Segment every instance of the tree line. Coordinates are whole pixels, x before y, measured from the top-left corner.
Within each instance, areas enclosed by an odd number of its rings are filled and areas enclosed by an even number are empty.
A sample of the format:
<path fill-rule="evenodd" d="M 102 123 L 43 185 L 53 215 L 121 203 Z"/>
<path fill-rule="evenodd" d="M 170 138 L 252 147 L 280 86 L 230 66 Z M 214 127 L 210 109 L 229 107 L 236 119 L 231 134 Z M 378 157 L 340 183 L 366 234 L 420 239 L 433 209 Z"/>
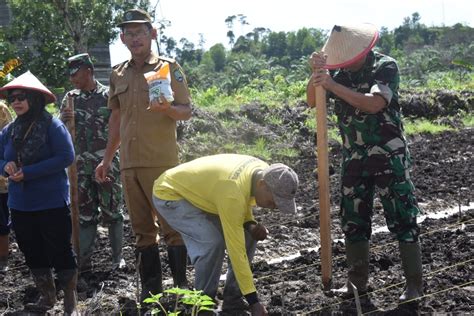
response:
<path fill-rule="evenodd" d="M 217 43 L 207 50 L 203 48 L 204 38 L 196 44 L 185 38 L 177 40 L 167 35 L 166 29 L 168 24 L 163 21 L 156 21 L 155 25 L 160 31 L 159 41 L 160 51 L 163 55 L 176 58 L 185 69 L 191 87 L 203 91 L 212 87 L 223 93 L 230 94 L 249 85 L 257 89 L 259 85 L 271 84 L 277 77 L 289 84 L 308 78 L 310 72 L 307 61 L 309 55 L 322 47 L 328 35 L 329 30 L 308 27 L 290 32 L 274 32 L 264 27 L 257 27 L 245 34 L 236 37 L 235 26 L 249 25 L 246 16 L 237 13 L 224 19 L 222 32 L 226 32 L 228 43 Z M 64 57 L 86 51 L 98 43 L 110 43 L 116 38 L 118 31 L 115 26 L 125 10 L 138 5 L 154 15 L 155 10 L 147 0 L 118 0 L 114 1 L 98 0 L 49 0 L 45 1 L 7 0 L 13 19 L 10 25 L 0 28 L 0 65 L 11 58 L 20 57 L 23 66 L 15 71 L 19 73 L 29 68 L 50 86 L 59 87 L 67 85 Z M 400 26 L 392 30 L 382 26 L 376 49 L 397 59 L 404 76 L 414 84 L 423 85 L 428 78 L 429 74 L 448 71 L 456 73 L 460 79 L 472 80 L 472 66 L 474 62 L 474 28 L 460 23 L 450 26 L 427 26 L 421 22 L 421 16 L 416 12 L 403 20 Z"/>

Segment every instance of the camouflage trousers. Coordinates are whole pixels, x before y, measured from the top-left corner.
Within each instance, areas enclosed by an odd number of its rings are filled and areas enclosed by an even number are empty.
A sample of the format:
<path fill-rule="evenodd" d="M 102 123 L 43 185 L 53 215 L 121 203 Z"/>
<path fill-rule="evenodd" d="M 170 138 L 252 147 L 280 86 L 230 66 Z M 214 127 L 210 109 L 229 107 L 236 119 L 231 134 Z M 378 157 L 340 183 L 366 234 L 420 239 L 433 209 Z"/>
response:
<path fill-rule="evenodd" d="M 78 195 L 79 215 L 80 225 L 96 225 L 101 222 L 105 227 L 119 220 L 123 220 L 123 202 L 122 189 L 119 178 L 120 177 L 112 178 L 111 182 L 103 183 L 101 184 L 96 181 L 94 174 L 78 174 Z"/>
<path fill-rule="evenodd" d="M 404 242 L 414 242 L 418 240 L 419 232 L 419 228 L 416 222 L 416 216 L 420 211 L 414 193 L 414 186 L 410 178 L 408 170 L 400 175 L 388 174 L 372 176 L 363 176 L 343 175 L 341 181 L 341 221 L 342 229 L 347 240 L 353 242 L 370 240 L 372 230 L 371 225 L 372 221 L 374 198 L 376 190 L 378 191 L 383 208 L 385 218 L 389 231 L 396 235 L 397 240 Z"/>

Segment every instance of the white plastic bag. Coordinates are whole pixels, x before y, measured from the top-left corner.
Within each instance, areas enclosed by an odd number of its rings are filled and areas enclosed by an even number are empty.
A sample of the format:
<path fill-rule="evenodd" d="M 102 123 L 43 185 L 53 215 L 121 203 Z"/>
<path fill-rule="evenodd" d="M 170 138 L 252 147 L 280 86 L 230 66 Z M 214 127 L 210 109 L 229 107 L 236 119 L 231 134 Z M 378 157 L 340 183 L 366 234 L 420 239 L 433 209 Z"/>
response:
<path fill-rule="evenodd" d="M 169 63 L 165 62 L 164 63 L 161 68 L 157 71 L 151 71 L 144 74 L 149 86 L 149 96 L 150 102 L 154 100 L 158 100 L 163 93 L 163 97 L 170 103 L 174 101 L 173 92 L 171 88 L 171 84 L 170 69 Z"/>

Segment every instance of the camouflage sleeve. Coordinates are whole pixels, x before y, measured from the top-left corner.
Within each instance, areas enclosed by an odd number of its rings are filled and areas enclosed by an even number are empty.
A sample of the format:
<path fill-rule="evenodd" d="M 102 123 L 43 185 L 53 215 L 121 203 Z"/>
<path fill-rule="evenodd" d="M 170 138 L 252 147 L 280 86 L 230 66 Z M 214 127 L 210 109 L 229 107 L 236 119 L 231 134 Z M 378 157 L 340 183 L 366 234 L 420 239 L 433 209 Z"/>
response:
<path fill-rule="evenodd" d="M 383 97 L 387 102 L 388 105 L 390 103 L 393 96 L 393 93 L 391 89 L 386 85 L 379 83 L 375 83 L 371 88 L 370 93 L 375 95 L 379 95 Z"/>
<path fill-rule="evenodd" d="M 178 63 L 170 63 L 171 81 L 171 86 L 174 93 L 174 99 L 175 99 L 173 103 L 177 104 L 186 105 L 191 105 L 191 99 L 189 90 L 186 78 L 183 70 Z"/>
<path fill-rule="evenodd" d="M 63 98 L 61 102 L 57 118 L 58 118 L 62 121 L 63 121 L 62 116 L 62 112 L 63 112 L 67 105 L 67 98 L 69 93 L 66 93 Z"/>
<path fill-rule="evenodd" d="M 394 97 L 398 101 L 398 94 L 399 84 L 400 80 L 398 67 L 397 63 L 393 60 L 388 61 L 384 62 L 380 65 L 375 74 L 374 80 L 374 84 L 371 88 L 371 93 L 381 95 L 389 104 Z"/>
<path fill-rule="evenodd" d="M 62 112 L 66 106 L 66 103 L 68 95 L 67 93 L 63 98 L 60 105 L 60 112 Z"/>

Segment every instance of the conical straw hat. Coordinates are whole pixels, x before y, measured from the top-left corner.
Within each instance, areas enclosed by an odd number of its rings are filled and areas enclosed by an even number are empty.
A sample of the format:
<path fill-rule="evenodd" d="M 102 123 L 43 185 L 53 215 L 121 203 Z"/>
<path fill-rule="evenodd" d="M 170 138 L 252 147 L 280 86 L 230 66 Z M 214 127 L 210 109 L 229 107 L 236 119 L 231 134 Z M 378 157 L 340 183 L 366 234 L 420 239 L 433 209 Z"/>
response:
<path fill-rule="evenodd" d="M 330 35 L 322 50 L 327 55 L 326 68 L 331 69 L 335 69 L 342 68 L 356 62 L 362 58 L 374 47 L 378 37 L 378 30 L 374 25 L 370 24 L 359 24 L 361 25 L 349 26 L 335 25 L 332 30 Z"/>
<path fill-rule="evenodd" d="M 1 88 L 0 89 L 0 98 L 6 98 L 8 90 L 20 89 L 24 89 L 33 90 L 43 93 L 45 97 L 47 104 L 55 102 L 56 98 L 54 94 L 45 86 L 29 71 L 27 71 L 10 82 Z"/>

